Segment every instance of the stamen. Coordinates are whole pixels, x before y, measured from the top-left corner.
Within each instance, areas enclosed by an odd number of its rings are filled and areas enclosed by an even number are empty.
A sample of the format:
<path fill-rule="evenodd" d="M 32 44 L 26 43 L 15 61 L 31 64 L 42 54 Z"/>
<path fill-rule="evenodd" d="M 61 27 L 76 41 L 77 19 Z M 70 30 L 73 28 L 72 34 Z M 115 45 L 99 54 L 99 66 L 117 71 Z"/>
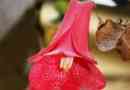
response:
<path fill-rule="evenodd" d="M 72 57 L 62 57 L 61 60 L 60 64 L 60 68 L 66 71 L 68 71 L 72 66 L 74 58 Z"/>

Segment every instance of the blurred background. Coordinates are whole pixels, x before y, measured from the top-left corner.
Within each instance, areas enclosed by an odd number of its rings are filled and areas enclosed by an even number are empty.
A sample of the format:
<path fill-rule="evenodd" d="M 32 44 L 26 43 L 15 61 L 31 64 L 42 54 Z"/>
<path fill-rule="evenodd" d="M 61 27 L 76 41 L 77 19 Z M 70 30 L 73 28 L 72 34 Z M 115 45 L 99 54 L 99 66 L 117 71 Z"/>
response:
<path fill-rule="evenodd" d="M 0 0 L 0 90 L 25 90 L 27 86 L 27 75 L 29 67 L 27 63 L 27 58 L 40 50 L 40 48 L 46 47 L 50 41 L 57 30 L 57 28 L 63 17 L 68 4 L 68 0 Z M 91 30 L 90 35 L 90 46 L 95 57 L 98 62 L 98 65 L 105 75 L 107 80 L 107 84 L 105 89 L 103 90 L 130 90 L 130 61 L 123 61 L 120 56 L 116 51 L 105 53 L 98 51 L 95 45 L 95 33 L 97 29 L 99 21 L 98 22 L 98 17 L 105 21 L 105 20 L 109 18 L 115 21 L 119 20 L 120 18 L 124 20 L 124 23 L 126 20 L 130 20 L 130 2 L 127 0 L 91 0 L 94 1 L 97 5 L 92 14 L 92 17 L 90 27 Z"/>

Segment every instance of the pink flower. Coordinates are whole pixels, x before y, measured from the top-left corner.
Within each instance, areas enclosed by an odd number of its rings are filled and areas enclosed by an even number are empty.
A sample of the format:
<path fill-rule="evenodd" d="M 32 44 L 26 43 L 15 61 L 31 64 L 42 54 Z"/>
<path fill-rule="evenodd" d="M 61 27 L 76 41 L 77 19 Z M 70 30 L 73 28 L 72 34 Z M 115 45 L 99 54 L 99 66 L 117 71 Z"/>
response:
<path fill-rule="evenodd" d="M 101 72 L 97 69 L 96 64 L 91 55 L 88 45 L 89 22 L 90 20 L 91 12 L 95 5 L 94 3 L 89 1 L 81 2 L 77 0 L 71 0 L 69 8 L 66 13 L 57 33 L 48 47 L 48 48 L 42 50 L 37 54 L 32 57 L 29 61 L 32 65 L 29 75 L 29 90 L 102 90 L 103 87 L 104 89 L 105 82 L 104 77 Z M 68 72 L 66 72 L 60 69 L 59 64 L 60 64 L 60 60 L 65 57 L 73 57 L 74 61 L 74 62 L 71 68 Z"/>

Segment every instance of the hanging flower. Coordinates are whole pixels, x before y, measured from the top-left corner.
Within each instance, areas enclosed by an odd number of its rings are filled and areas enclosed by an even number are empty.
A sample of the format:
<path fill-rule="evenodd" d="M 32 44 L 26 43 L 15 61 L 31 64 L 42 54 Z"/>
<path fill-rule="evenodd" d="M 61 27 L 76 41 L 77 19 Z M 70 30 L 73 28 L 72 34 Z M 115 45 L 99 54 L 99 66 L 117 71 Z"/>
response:
<path fill-rule="evenodd" d="M 97 69 L 96 64 L 91 55 L 90 51 L 88 47 L 88 42 L 89 24 L 91 13 L 92 10 L 95 5 L 93 2 L 89 1 L 81 2 L 77 0 L 71 0 L 70 2 L 70 6 L 65 15 L 63 21 L 60 26 L 58 31 L 50 44 L 47 49 L 42 49 L 39 53 L 33 56 L 29 61 L 32 65 L 29 75 L 29 90 L 101 90 L 103 89 L 105 84 L 104 77 L 101 72 Z"/>

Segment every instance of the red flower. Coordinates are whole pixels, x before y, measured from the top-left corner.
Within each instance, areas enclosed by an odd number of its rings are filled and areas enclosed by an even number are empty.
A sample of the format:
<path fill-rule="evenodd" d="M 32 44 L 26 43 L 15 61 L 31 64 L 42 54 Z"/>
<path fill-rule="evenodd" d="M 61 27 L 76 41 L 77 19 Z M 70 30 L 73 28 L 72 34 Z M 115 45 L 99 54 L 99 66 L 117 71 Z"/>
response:
<path fill-rule="evenodd" d="M 29 90 L 100 90 L 105 87 L 104 86 L 105 84 L 104 77 L 100 71 L 99 71 L 95 65 L 95 61 L 92 58 L 90 51 L 88 47 L 88 40 L 89 26 L 89 22 L 92 10 L 95 5 L 95 4 L 89 1 L 83 2 L 83 3 L 77 0 L 71 0 L 69 9 L 66 13 L 62 23 L 61 24 L 59 30 L 52 41 L 48 48 L 42 50 L 37 54 L 31 58 L 29 62 L 33 65 L 32 66 L 29 75 Z M 60 69 L 59 65 L 62 58 L 64 58 L 65 57 L 71 57 L 75 60 L 70 70 L 66 72 Z"/>

